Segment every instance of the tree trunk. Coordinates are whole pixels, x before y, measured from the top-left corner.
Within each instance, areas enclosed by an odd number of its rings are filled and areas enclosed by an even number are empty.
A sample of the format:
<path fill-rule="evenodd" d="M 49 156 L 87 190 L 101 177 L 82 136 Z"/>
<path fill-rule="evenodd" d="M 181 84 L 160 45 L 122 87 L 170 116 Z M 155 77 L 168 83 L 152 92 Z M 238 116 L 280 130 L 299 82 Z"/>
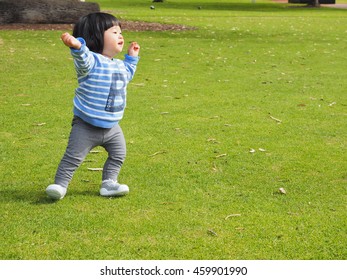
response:
<path fill-rule="evenodd" d="M 82 16 L 94 12 L 100 11 L 99 5 L 96 3 L 81 2 L 80 0 L 15 0 L 17 1 L 9 0 L 0 0 L 0 24 L 13 23 L 74 23 Z"/>
<path fill-rule="evenodd" d="M 314 7 L 320 7 L 320 3 L 319 0 L 314 0 Z"/>

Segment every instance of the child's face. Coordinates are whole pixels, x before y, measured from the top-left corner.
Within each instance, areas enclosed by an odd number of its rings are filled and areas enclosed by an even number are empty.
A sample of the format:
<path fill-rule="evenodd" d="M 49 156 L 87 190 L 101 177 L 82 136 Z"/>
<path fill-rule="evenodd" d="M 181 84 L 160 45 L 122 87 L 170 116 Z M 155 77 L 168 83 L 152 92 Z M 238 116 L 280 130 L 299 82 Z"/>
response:
<path fill-rule="evenodd" d="M 105 31 L 104 34 L 104 48 L 102 54 L 107 57 L 112 58 L 116 55 L 122 51 L 124 44 L 124 40 L 121 32 L 121 28 L 118 26 L 113 26 Z"/>

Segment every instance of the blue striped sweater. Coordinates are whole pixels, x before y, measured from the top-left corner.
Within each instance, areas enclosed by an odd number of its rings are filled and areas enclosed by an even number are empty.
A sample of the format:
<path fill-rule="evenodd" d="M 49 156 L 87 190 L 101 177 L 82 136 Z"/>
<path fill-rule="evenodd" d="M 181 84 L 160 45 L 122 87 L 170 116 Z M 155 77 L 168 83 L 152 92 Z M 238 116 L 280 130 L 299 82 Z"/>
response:
<path fill-rule="evenodd" d="M 71 53 L 74 60 L 78 81 L 78 87 L 75 91 L 74 102 L 74 114 L 93 126 L 104 128 L 111 128 L 122 119 L 126 105 L 127 85 L 134 75 L 139 58 L 126 55 L 124 60 L 114 59 L 110 59 L 100 54 L 90 51 L 86 45 L 85 40 L 81 38 L 77 38 L 82 44 L 81 50 L 71 49 Z"/>

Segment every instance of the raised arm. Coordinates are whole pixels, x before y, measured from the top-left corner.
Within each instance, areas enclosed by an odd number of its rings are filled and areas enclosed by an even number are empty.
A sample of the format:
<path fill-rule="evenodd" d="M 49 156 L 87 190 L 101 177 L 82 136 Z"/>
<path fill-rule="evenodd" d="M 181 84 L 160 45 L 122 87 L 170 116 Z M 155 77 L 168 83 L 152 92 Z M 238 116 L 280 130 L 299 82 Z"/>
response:
<path fill-rule="evenodd" d="M 78 50 L 80 49 L 82 45 L 80 41 L 78 40 L 73 36 L 68 33 L 64 33 L 61 35 L 61 39 L 65 45 L 71 48 Z"/>
<path fill-rule="evenodd" d="M 129 47 L 128 50 L 128 55 L 136 57 L 138 56 L 140 49 L 140 47 L 138 43 L 136 42 L 132 42 Z"/>
<path fill-rule="evenodd" d="M 72 56 L 73 56 L 76 70 L 79 76 L 83 76 L 87 75 L 94 66 L 95 61 L 94 57 L 86 45 L 85 39 L 81 38 L 76 38 L 68 33 L 64 33 L 60 36 L 63 42 L 66 46 L 70 48 Z"/>

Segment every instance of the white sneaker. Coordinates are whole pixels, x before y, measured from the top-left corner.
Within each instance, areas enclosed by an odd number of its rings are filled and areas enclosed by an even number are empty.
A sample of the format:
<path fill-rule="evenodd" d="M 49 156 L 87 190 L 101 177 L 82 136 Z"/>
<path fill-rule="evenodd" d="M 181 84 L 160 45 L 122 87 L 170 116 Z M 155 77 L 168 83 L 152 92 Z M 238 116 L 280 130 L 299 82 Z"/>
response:
<path fill-rule="evenodd" d="M 128 194 L 129 192 L 129 188 L 128 186 L 123 184 L 119 184 L 119 183 L 110 179 L 102 181 L 100 192 L 101 197 L 102 196 L 108 197 L 117 196 L 123 196 Z"/>
<path fill-rule="evenodd" d="M 56 200 L 62 199 L 65 195 L 67 191 L 67 189 L 57 184 L 51 184 L 46 188 L 46 192 L 49 197 Z"/>

